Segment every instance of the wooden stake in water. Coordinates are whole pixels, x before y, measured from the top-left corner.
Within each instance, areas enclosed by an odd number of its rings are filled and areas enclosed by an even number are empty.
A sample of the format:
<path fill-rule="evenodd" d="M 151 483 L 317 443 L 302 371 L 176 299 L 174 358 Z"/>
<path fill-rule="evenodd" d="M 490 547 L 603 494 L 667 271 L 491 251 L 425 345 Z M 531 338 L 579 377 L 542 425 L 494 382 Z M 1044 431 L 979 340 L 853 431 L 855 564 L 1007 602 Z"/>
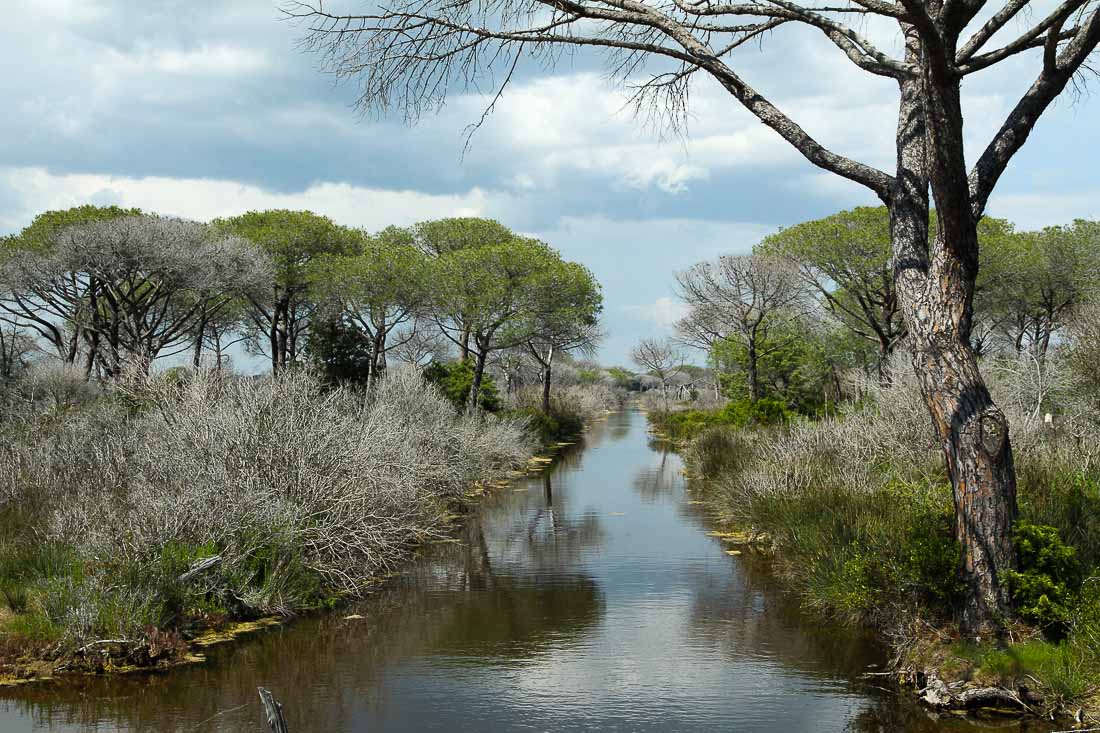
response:
<path fill-rule="evenodd" d="M 268 724 L 272 733 L 288 733 L 288 728 L 283 713 L 282 705 L 276 701 L 270 691 L 263 687 L 258 687 L 258 693 L 266 712 Z"/>

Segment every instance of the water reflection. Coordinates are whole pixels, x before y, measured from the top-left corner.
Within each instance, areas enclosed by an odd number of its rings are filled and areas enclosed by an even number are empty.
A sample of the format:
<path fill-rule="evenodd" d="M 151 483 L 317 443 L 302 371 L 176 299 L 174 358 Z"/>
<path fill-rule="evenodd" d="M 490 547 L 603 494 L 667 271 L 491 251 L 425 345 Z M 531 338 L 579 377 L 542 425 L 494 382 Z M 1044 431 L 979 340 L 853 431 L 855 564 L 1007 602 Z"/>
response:
<path fill-rule="evenodd" d="M 291 731 L 507 731 L 520 730 L 687 731 L 974 730 L 970 723 L 939 719 L 858 677 L 885 655 L 860 634 L 803 616 L 796 603 L 774 587 L 764 562 L 749 555 L 733 557 L 707 532 L 707 520 L 684 492 L 680 457 L 647 440 L 644 415 L 625 411 L 597 424 L 581 446 L 566 452 L 551 470 L 488 497 L 451 541 L 430 546 L 404 576 L 342 613 L 301 621 L 238 646 L 213 651 L 209 664 L 163 675 L 87 680 L 81 683 L 0 692 L 0 731 L 256 731 L 262 720 L 254 688 L 267 685 L 284 702 Z"/>

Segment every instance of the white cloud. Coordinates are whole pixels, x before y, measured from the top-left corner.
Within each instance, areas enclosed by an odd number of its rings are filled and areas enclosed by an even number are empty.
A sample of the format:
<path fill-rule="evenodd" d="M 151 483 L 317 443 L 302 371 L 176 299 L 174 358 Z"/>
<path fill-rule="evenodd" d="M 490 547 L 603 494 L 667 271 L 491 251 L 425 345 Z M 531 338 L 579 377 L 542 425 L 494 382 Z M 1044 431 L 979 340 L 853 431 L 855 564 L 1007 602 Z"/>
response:
<path fill-rule="evenodd" d="M 1046 192 L 993 194 L 987 211 L 993 216 L 1006 218 L 1015 223 L 1018 229 L 1029 230 L 1039 229 L 1043 227 L 1070 223 L 1075 219 L 1085 219 L 1100 220 L 1100 187 L 1089 190 L 1065 193 L 1050 193 Z"/>
<path fill-rule="evenodd" d="M 326 215 L 343 224 L 375 230 L 392 224 L 405 225 L 426 219 L 450 216 L 485 216 L 507 218 L 513 204 L 511 196 L 474 187 L 463 193 L 438 195 L 408 190 L 388 190 L 355 186 L 343 183 L 317 183 L 300 192 L 283 193 L 230 181 L 154 177 L 136 178 L 94 174 L 73 174 L 55 175 L 41 168 L 0 168 L 0 199 L 19 202 L 0 211 L 0 231 L 17 231 L 41 211 L 91 203 L 109 203 L 198 220 L 234 215 L 246 211 L 278 208 L 307 209 Z"/>
<path fill-rule="evenodd" d="M 669 329 L 678 321 L 687 315 L 691 309 L 686 305 L 667 296 L 659 298 L 652 303 L 643 305 L 633 305 L 623 306 L 622 310 L 633 317 L 652 322 L 663 329 Z"/>

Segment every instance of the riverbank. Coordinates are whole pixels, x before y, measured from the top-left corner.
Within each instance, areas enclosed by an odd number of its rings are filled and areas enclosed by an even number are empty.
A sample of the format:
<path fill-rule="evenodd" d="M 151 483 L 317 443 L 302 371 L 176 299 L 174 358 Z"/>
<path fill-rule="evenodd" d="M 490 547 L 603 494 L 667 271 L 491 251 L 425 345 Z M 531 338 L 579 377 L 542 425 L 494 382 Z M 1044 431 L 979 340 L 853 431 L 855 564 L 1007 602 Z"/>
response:
<path fill-rule="evenodd" d="M 3 427 L 13 439 L 0 456 L 4 477 L 0 521 L 5 530 L 0 552 L 0 685 L 52 676 L 161 669 L 202 660 L 199 650 L 212 639 L 223 641 L 299 615 L 333 608 L 386 581 L 427 543 L 449 537 L 473 503 L 512 480 L 543 469 L 552 459 L 532 453 L 557 450 L 564 432 L 546 436 L 522 414 L 464 416 L 413 371 L 390 374 L 369 395 L 325 387 L 308 373 L 249 380 L 194 372 L 178 378 L 159 377 L 106 394 L 81 394 L 60 409 L 27 409 L 21 421 L 9 419 Z M 579 426 L 567 436 L 575 438 L 593 416 L 587 403 L 572 408 Z"/>
<path fill-rule="evenodd" d="M 559 731 L 620 730 L 695 733 L 725 729 L 735 720 L 740 732 L 847 730 L 857 732 L 966 733 L 946 715 L 935 723 L 918 706 L 882 690 L 877 678 L 862 679 L 863 672 L 881 669 L 885 651 L 860 630 L 843 628 L 801 612 L 752 553 L 731 557 L 708 532 L 712 524 L 684 491 L 681 458 L 648 439 L 644 415 L 629 409 L 595 421 L 581 444 L 563 449 L 545 471 L 486 492 L 445 541 L 429 543 L 383 587 L 333 612 L 311 614 L 243 642 L 209 649 L 206 663 L 173 669 L 169 674 L 93 675 L 58 684 L 24 686 L 0 692 L 0 730 L 31 733 L 45 726 L 58 733 L 78 733 L 96 725 L 124 732 L 203 729 L 252 730 L 263 717 L 255 688 L 267 687 L 284 706 L 290 730 L 524 731 L 534 728 Z"/>
<path fill-rule="evenodd" d="M 521 421 L 458 415 L 448 401 L 411 372 L 398 372 L 382 381 L 368 397 L 345 389 L 327 389 L 309 373 L 250 379 L 197 372 L 178 377 L 162 376 L 101 393 L 81 384 L 23 385 L 51 399 L 18 403 L 22 413 L 6 415 L 0 477 L 0 590 L 6 617 L 0 620 L 0 674 L 19 677 L 47 662 L 56 671 L 80 672 L 169 666 L 188 656 L 191 641 L 202 633 L 270 616 L 285 617 L 331 607 L 360 593 L 403 564 L 419 544 L 445 535 L 469 485 L 520 467 L 534 449 Z"/>
<path fill-rule="evenodd" d="M 716 519 L 732 551 L 751 548 L 768 554 L 775 572 L 808 609 L 822 615 L 874 629 L 892 648 L 895 675 L 932 706 L 952 710 L 986 706 L 1041 716 L 1068 715 L 1094 722 L 1100 709 L 1100 595 L 1094 582 L 1100 549 L 1100 475 L 1080 442 L 1079 427 L 1032 425 L 1018 418 L 1014 423 L 1021 517 L 1015 532 L 1021 566 L 1010 581 L 1021 619 L 1004 629 L 1004 639 L 967 640 L 959 635 L 957 622 L 962 590 L 957 580 L 960 555 L 953 536 L 950 488 L 915 386 L 903 383 L 871 393 L 861 405 L 829 419 L 793 421 L 780 426 L 743 428 L 721 423 L 719 416 L 650 416 L 657 432 L 677 437 L 691 473 L 702 477 L 696 497 Z"/>

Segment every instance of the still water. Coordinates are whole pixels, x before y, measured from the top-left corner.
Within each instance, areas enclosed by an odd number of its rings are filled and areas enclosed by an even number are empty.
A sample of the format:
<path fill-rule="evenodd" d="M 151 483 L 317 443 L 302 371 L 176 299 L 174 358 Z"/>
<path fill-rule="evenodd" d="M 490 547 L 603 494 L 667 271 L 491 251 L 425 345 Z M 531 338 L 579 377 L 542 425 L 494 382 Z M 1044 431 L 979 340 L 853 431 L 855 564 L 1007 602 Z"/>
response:
<path fill-rule="evenodd" d="M 236 645 L 212 650 L 208 663 L 171 672 L 0 691 L 0 733 L 51 731 L 260 731 L 265 727 L 255 688 L 266 685 L 284 705 L 291 733 L 350 731 L 978 731 L 966 721 L 939 719 L 860 675 L 878 669 L 886 653 L 864 636 L 805 615 L 770 581 L 763 560 L 727 555 L 683 485 L 680 459 L 647 437 L 645 416 L 625 410 L 597 424 L 581 446 L 568 450 L 550 469 L 485 499 L 453 542 L 431 545 L 408 572 L 354 608 L 273 630 Z M 985 722 L 980 727 L 1022 731 L 1018 724 Z"/>

